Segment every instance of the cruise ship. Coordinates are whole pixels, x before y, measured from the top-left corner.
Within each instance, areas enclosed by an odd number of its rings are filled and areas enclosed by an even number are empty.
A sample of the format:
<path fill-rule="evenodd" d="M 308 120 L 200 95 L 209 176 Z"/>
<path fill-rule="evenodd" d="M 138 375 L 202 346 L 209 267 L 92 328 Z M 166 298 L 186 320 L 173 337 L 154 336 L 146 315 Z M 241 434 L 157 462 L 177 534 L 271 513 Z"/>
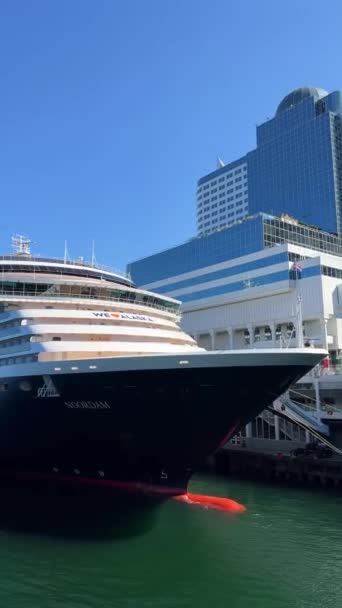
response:
<path fill-rule="evenodd" d="M 184 493 L 191 475 L 219 447 L 299 378 L 321 361 L 327 351 L 310 348 L 241 350 L 208 352 L 198 346 L 193 338 L 183 332 L 180 326 L 180 301 L 137 288 L 128 277 L 83 260 L 53 259 L 31 255 L 29 239 L 14 237 L 14 254 L 1 256 L 0 309 L 0 478 L 19 475 L 105 481 L 115 484 L 120 488 L 141 487 L 172 495 Z"/>

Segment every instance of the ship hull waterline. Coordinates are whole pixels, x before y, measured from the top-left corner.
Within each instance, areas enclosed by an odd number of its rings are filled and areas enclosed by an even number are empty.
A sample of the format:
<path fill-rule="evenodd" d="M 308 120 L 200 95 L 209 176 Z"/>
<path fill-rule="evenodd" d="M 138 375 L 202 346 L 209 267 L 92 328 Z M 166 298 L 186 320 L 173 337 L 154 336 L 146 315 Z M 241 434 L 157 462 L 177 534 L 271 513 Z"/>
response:
<path fill-rule="evenodd" d="M 46 363 L 30 366 L 21 366 L 22 370 L 1 369 L 0 388 L 0 476 L 35 475 L 43 479 L 52 476 L 66 480 L 77 478 L 111 484 L 124 491 L 130 489 L 172 495 L 185 494 L 190 476 L 203 465 L 211 454 L 290 386 L 319 362 L 326 353 L 317 349 L 296 351 L 238 351 L 184 355 L 161 356 Z"/>

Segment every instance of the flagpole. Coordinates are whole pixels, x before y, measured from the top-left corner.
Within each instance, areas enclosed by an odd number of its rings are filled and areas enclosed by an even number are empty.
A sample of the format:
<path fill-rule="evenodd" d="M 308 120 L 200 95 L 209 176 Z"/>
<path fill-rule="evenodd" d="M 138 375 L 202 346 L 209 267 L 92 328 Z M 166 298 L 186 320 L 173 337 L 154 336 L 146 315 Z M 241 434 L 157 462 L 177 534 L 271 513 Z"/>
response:
<path fill-rule="evenodd" d="M 297 347 L 302 348 L 304 345 L 303 328 L 302 305 L 302 296 L 299 285 L 299 276 L 298 271 L 299 269 L 297 264 L 295 265 L 296 273 L 296 301 L 297 307 L 296 305 L 297 311 Z"/>

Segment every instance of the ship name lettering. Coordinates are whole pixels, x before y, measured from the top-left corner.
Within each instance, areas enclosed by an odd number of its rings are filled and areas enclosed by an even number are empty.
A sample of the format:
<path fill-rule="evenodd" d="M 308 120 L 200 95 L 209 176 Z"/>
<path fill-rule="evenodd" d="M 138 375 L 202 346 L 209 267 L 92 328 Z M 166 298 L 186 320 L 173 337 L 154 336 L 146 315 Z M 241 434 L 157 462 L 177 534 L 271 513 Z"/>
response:
<path fill-rule="evenodd" d="M 134 313 L 119 313 L 97 312 L 92 312 L 92 315 L 97 318 L 101 318 L 112 319 L 110 318 L 129 320 L 137 320 L 153 322 L 154 320 L 153 318 L 148 316 L 136 314 Z"/>
<path fill-rule="evenodd" d="M 122 319 L 135 320 L 149 321 L 153 321 L 154 320 L 150 317 L 149 317 L 142 315 L 131 313 L 121 313 L 121 317 Z"/>
<path fill-rule="evenodd" d="M 108 403 L 107 401 L 66 401 L 64 402 L 67 408 L 72 409 L 111 409 L 111 407 Z"/>

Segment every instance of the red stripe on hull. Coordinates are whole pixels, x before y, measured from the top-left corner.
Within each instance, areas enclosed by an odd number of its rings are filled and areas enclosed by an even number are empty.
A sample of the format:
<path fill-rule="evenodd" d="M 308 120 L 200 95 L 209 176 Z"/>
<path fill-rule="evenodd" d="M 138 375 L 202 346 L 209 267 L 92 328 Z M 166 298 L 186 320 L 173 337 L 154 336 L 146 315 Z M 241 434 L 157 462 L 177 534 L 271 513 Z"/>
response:
<path fill-rule="evenodd" d="M 233 500 L 228 498 L 186 493 L 181 488 L 165 487 L 140 482 L 90 478 L 67 475 L 61 475 L 49 473 L 41 473 L 7 470 L 0 470 L 0 477 L 13 480 L 30 481 L 53 481 L 59 483 L 74 484 L 93 487 L 105 488 L 115 490 L 129 494 L 138 494 L 150 496 L 170 498 L 189 504 L 195 504 L 230 512 L 245 512 L 246 508 L 241 504 Z"/>
<path fill-rule="evenodd" d="M 128 481 L 105 479 L 101 479 L 71 475 L 66 475 L 55 473 L 43 473 L 27 471 L 0 470 L 0 471 L 0 477 L 14 480 L 41 481 L 53 481 L 57 483 L 69 483 L 86 486 L 105 488 L 122 491 L 128 493 L 146 494 L 150 495 L 169 496 L 184 494 L 184 488 L 168 487 L 164 487 L 153 484 L 144 483 L 136 481 Z"/>

